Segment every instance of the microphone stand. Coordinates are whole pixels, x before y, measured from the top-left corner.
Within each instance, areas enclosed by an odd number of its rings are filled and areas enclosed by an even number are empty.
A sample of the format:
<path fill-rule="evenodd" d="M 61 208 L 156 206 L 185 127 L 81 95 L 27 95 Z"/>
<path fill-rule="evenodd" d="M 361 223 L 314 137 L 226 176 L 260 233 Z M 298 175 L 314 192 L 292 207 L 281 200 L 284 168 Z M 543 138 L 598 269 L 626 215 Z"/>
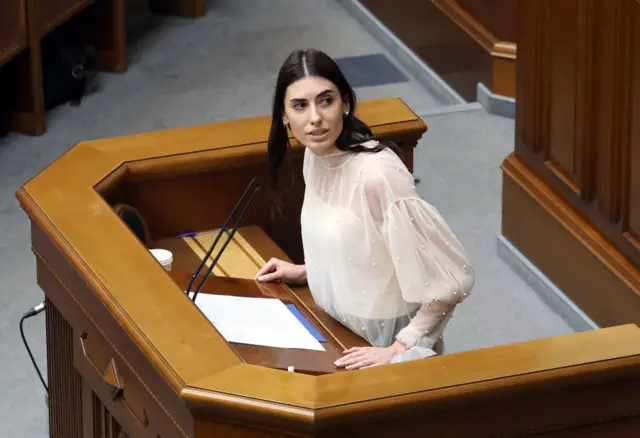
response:
<path fill-rule="evenodd" d="M 242 195 L 235 205 L 228 217 L 226 218 L 225 222 L 218 233 L 213 243 L 202 260 L 200 264 L 194 273 L 187 287 L 186 291 L 187 295 L 191 292 L 191 289 L 197 277 L 200 273 L 206 262 L 211 255 L 223 232 L 227 229 L 228 225 L 232 218 L 235 214 L 242 202 L 246 197 L 250 190 L 255 184 L 256 178 L 254 177 L 250 182 Z"/>
<path fill-rule="evenodd" d="M 246 204 L 241 211 L 236 223 L 226 240 L 208 269 L 204 277 L 199 283 L 193 295 L 192 300 L 194 303 L 201 289 L 216 265 L 222 254 L 236 233 L 253 201 L 260 191 L 260 187 L 254 188 L 254 190 Z M 210 256 L 213 251 L 223 232 L 227 230 L 229 222 L 242 202 L 245 198 L 247 194 L 254 184 L 255 177 L 251 182 L 225 222 L 209 250 L 203 259 L 200 265 L 191 280 L 187 289 L 187 294 L 191 292 L 191 288 L 197 277 L 206 263 L 206 261 Z"/>

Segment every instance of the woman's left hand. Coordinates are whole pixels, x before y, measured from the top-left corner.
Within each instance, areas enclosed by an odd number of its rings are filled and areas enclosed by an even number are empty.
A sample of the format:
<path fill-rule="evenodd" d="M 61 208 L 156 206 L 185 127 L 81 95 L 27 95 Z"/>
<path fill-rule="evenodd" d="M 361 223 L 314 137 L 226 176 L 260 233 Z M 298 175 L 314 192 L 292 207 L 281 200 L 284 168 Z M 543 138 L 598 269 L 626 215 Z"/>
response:
<path fill-rule="evenodd" d="M 385 364 L 389 364 L 394 355 L 399 354 L 406 351 L 403 345 L 396 341 L 391 347 L 354 347 L 348 350 L 344 351 L 345 355 L 336 361 L 335 365 L 339 367 L 345 367 L 346 370 L 351 370 Z"/>

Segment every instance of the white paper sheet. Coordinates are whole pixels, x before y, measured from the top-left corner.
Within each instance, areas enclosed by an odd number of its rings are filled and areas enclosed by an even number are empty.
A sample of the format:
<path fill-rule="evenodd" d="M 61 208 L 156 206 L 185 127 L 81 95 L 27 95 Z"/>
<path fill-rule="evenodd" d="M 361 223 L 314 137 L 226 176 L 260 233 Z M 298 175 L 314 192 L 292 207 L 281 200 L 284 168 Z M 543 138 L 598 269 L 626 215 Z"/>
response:
<path fill-rule="evenodd" d="M 205 315 L 228 342 L 283 348 L 292 348 L 325 351 L 323 347 L 280 300 L 276 299 L 227 296 L 225 295 L 199 294 L 196 300 L 197 305 Z"/>

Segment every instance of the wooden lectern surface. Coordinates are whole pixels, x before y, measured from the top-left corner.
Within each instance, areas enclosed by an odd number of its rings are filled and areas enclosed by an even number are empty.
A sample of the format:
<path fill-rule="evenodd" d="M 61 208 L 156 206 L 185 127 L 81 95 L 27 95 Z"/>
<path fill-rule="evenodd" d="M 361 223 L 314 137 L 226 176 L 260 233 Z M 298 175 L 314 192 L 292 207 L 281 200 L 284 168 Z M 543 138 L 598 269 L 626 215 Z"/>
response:
<path fill-rule="evenodd" d="M 38 281 L 47 295 L 47 331 L 51 430 L 64 437 L 118 436 L 121 430 L 130 436 L 192 437 L 213 436 L 232 431 L 240 436 L 397 436 L 410 433 L 443 436 L 528 436 L 554 431 L 567 438 L 592 427 L 620 427 L 622 421 L 640 424 L 640 328 L 632 325 L 508 345 L 373 368 L 314 376 L 245 363 L 190 301 L 176 283 L 112 211 L 109 199 L 116 196 L 139 206 L 149 223 L 153 241 L 175 236 L 178 227 L 205 224 L 209 218 L 218 218 L 252 176 L 248 169 L 266 168 L 266 141 L 270 119 L 265 117 L 88 142 L 76 145 L 18 191 L 17 196 L 32 221 L 32 246 L 36 256 Z M 362 103 L 357 113 L 378 135 L 404 143 L 410 152 L 426 128 L 423 122 L 397 98 Z M 295 248 L 291 229 L 274 227 L 261 211 L 247 218 L 247 226 L 259 224 L 280 247 L 282 241 Z M 216 180 L 218 174 L 230 179 L 228 185 L 202 183 Z M 291 154 L 299 158 L 301 147 L 294 142 Z M 209 229 L 221 226 L 212 219 Z M 175 187 L 195 190 L 179 192 Z"/>
<path fill-rule="evenodd" d="M 203 291 L 228 295 L 278 298 L 288 304 L 294 304 L 323 335 L 330 343 L 330 353 L 314 362 L 309 354 L 297 352 L 297 357 L 309 364 L 300 366 L 297 360 L 292 362 L 288 360 L 289 355 L 280 349 L 261 347 L 234 345 L 236 352 L 248 363 L 286 370 L 292 364 L 296 370 L 314 374 L 339 372 L 344 370 L 336 367 L 332 364 L 338 357 L 342 356 L 341 352 L 354 346 L 370 346 L 366 341 L 332 318 L 316 305 L 307 285 L 290 285 L 268 284 L 253 281 L 255 274 L 272 256 L 291 262 L 288 256 L 269 237 L 262 229 L 256 226 L 240 228 L 229 243 L 204 286 Z M 170 250 L 173 255 L 173 268 L 170 275 L 183 291 L 218 234 L 218 229 L 187 236 L 162 239 L 153 242 L 152 247 Z M 226 237 L 222 236 L 214 249 L 214 255 L 221 248 Z M 205 264 L 207 269 L 211 266 L 212 256 Z M 193 284 L 199 284 L 201 277 Z"/>
<path fill-rule="evenodd" d="M 224 277 L 210 277 L 206 282 L 200 292 L 241 297 L 268 298 L 277 299 L 288 305 L 292 304 L 319 330 L 327 342 L 322 344 L 326 351 L 316 351 L 296 349 L 288 349 L 236 343 L 229 344 L 243 362 L 255 365 L 284 370 L 291 366 L 298 372 L 317 375 L 341 371 L 332 363 L 342 356 L 341 352 L 344 350 L 338 338 L 329 329 L 320 325 L 311 309 L 306 308 L 300 300 L 286 288 L 280 285 L 272 284 L 260 284 L 252 280 Z M 171 277 L 183 288 L 187 286 L 191 277 L 188 273 L 172 273 Z"/>

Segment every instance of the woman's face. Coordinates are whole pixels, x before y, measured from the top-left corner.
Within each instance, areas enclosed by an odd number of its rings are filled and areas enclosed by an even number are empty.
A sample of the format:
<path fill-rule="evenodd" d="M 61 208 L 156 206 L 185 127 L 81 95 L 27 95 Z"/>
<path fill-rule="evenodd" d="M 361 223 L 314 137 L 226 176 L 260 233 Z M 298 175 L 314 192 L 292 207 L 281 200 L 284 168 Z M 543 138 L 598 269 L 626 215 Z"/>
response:
<path fill-rule="evenodd" d="M 285 95 L 283 121 L 289 125 L 293 134 L 298 141 L 318 155 L 324 155 L 335 150 L 335 142 L 342 131 L 344 114 L 349 108 L 340 95 L 338 88 L 330 81 L 324 78 L 315 76 L 309 76 L 298 80 L 288 86 Z"/>

